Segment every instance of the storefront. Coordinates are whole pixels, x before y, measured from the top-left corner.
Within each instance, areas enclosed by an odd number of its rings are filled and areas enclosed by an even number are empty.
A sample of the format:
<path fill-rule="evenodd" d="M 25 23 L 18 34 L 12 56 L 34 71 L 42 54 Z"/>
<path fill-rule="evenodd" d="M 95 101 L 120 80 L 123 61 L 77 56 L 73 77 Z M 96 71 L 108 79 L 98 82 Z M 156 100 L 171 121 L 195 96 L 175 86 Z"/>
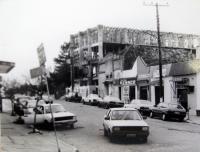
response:
<path fill-rule="evenodd" d="M 129 103 L 132 99 L 136 99 L 137 97 L 137 89 L 136 82 L 136 78 L 129 78 L 125 79 L 120 79 L 120 86 L 122 90 L 121 93 L 122 100 L 127 103 Z"/>

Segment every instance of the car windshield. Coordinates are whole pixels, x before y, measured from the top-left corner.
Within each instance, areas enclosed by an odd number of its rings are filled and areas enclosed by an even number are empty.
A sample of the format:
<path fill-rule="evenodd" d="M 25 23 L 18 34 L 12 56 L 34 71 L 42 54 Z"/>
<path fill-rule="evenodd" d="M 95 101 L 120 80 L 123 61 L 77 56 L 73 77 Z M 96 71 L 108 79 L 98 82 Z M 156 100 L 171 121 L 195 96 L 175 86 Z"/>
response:
<path fill-rule="evenodd" d="M 181 105 L 177 104 L 169 104 L 170 109 L 171 108 L 174 108 L 177 109 L 175 108 L 179 109 L 183 109 L 183 107 Z"/>
<path fill-rule="evenodd" d="M 66 112 L 66 111 L 63 106 L 59 105 L 53 105 L 51 106 L 52 108 L 52 113 Z M 46 113 L 51 113 L 50 108 L 50 106 L 46 106 L 45 109 Z"/>
<path fill-rule="evenodd" d="M 142 120 L 140 116 L 137 111 L 133 110 L 114 110 L 113 112 L 112 110 L 111 119 L 112 120 Z"/>
<path fill-rule="evenodd" d="M 97 94 L 91 94 L 90 97 L 93 98 L 99 98 Z"/>

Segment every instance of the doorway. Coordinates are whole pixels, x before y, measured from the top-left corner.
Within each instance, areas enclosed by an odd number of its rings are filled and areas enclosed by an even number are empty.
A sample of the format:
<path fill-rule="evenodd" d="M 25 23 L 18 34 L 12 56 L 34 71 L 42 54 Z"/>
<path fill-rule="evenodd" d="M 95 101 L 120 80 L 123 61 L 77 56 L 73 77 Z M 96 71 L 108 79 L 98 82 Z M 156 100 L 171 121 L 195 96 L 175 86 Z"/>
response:
<path fill-rule="evenodd" d="M 129 97 L 130 101 L 133 99 L 135 99 L 135 86 L 130 86 L 129 93 Z"/>
<path fill-rule="evenodd" d="M 160 86 L 155 86 L 155 105 L 157 105 L 160 101 Z M 164 87 L 162 87 L 162 92 L 164 98 Z"/>
<path fill-rule="evenodd" d="M 188 93 L 187 89 L 183 88 L 185 89 L 177 89 L 177 96 L 178 100 L 183 107 L 187 110 L 188 110 Z"/>

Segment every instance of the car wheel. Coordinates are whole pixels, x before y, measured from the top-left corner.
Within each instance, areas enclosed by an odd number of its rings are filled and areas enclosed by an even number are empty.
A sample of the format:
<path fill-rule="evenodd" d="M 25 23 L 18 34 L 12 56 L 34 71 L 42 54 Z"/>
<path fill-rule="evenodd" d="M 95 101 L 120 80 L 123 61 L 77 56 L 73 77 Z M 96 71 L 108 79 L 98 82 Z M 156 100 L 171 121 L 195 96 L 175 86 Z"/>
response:
<path fill-rule="evenodd" d="M 114 138 L 111 132 L 110 131 L 109 129 L 108 134 L 109 140 L 112 142 Z"/>
<path fill-rule="evenodd" d="M 153 118 L 154 117 L 153 112 L 150 112 L 150 118 Z"/>
<path fill-rule="evenodd" d="M 147 137 L 146 136 L 142 138 L 142 140 L 145 144 L 147 141 Z"/>
<path fill-rule="evenodd" d="M 82 101 L 84 105 L 85 103 L 84 99 L 83 101 Z"/>
<path fill-rule="evenodd" d="M 167 120 L 166 114 L 162 114 L 162 120 L 165 121 Z"/>
<path fill-rule="evenodd" d="M 108 133 L 106 129 L 104 127 L 104 136 L 108 136 Z"/>
<path fill-rule="evenodd" d="M 70 124 L 70 128 L 73 129 L 74 129 L 74 124 Z"/>
<path fill-rule="evenodd" d="M 105 104 L 105 108 L 108 109 L 110 108 L 109 104 Z"/>
<path fill-rule="evenodd" d="M 89 101 L 89 105 L 92 105 L 92 103 L 90 99 Z"/>
<path fill-rule="evenodd" d="M 184 118 L 179 118 L 179 122 L 183 122 L 184 120 Z"/>

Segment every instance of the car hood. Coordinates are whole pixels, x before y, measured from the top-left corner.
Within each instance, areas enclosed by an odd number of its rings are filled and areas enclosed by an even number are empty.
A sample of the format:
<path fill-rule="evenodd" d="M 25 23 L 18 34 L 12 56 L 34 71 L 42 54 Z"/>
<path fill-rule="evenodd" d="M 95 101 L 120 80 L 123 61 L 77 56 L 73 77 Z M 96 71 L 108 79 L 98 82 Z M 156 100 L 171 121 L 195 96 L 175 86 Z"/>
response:
<path fill-rule="evenodd" d="M 148 126 L 148 124 L 143 120 L 114 120 L 109 122 L 111 127 L 117 126 L 121 127 L 119 126 Z"/>

